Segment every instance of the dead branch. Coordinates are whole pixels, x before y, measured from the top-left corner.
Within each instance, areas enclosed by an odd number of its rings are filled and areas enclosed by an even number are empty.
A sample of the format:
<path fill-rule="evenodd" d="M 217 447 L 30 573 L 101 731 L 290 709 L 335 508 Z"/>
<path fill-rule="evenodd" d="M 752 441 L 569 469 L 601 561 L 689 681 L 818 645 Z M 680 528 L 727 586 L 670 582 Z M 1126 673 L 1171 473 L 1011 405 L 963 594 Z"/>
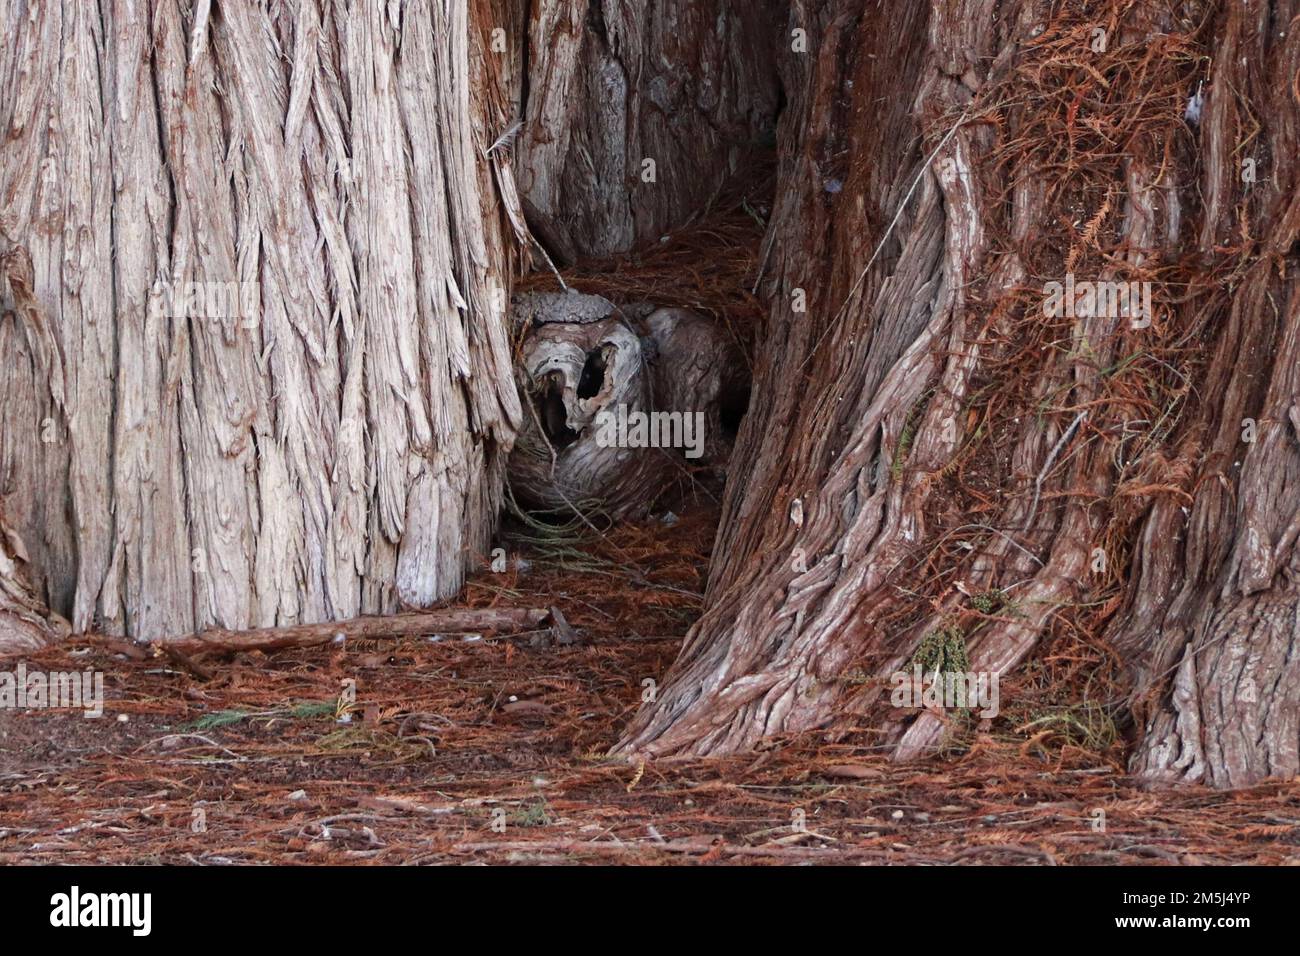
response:
<path fill-rule="evenodd" d="M 442 633 L 527 630 L 552 620 L 552 611 L 542 608 L 442 608 L 423 612 L 388 616 L 367 616 L 344 621 L 282 627 L 261 628 L 242 631 L 211 629 L 183 637 L 157 642 L 154 646 L 166 653 L 232 652 L 312 647 L 339 639 L 386 639 Z"/>

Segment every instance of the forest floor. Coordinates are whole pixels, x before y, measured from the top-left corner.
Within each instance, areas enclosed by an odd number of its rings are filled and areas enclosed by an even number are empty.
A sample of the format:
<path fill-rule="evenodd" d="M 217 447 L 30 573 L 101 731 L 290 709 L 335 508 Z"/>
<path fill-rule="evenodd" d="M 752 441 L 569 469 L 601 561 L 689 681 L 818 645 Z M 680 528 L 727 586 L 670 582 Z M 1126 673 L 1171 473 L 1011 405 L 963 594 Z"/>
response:
<path fill-rule="evenodd" d="M 0 863 L 625 863 L 1118 864 L 1300 863 L 1300 780 L 1235 792 L 1147 790 L 1124 776 L 1120 734 L 1099 732 L 1093 707 L 1052 703 L 1029 682 L 1010 688 L 1020 702 L 987 726 L 974 727 L 947 757 L 898 766 L 871 752 L 867 729 L 832 742 L 813 733 L 743 758 L 631 764 L 603 757 L 639 704 L 647 680 L 661 681 L 698 609 L 717 511 L 713 502 L 697 503 L 576 542 L 516 526 L 506 572 L 474 577 L 464 599 L 471 606 L 561 607 L 581 641 L 557 646 L 540 635 L 414 638 L 204 659 L 210 680 L 163 659 L 136 660 L 102 645 L 70 645 L 27 657 L 27 669 L 104 671 L 106 705 L 100 720 L 58 710 L 0 710 Z M 348 679 L 355 680 L 356 705 L 339 696 Z"/>

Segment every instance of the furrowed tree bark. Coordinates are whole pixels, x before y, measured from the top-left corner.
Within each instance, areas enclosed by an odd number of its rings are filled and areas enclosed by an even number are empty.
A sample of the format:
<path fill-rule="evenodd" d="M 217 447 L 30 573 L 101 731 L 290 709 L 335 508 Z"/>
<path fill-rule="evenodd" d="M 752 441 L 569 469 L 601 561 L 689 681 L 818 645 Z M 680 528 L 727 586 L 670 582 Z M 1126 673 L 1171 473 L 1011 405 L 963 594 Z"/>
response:
<path fill-rule="evenodd" d="M 21 538 L 6 525 L 2 509 L 0 509 L 0 654 L 14 654 L 37 649 L 67 633 L 66 622 L 52 620 L 47 610 L 33 593 L 24 573 L 26 562 L 26 550 Z"/>
<path fill-rule="evenodd" d="M 717 0 L 531 0 L 527 46 L 528 82 L 519 137 L 519 182 L 530 224 L 559 260 L 607 256 L 653 240 L 697 214 L 756 150 L 765 148 L 772 134 L 778 94 L 772 66 L 780 4 L 767 0 L 733 4 Z"/>
<path fill-rule="evenodd" d="M 1134 771 L 1149 778 L 1237 786 L 1297 772 L 1300 621 L 1300 480 L 1300 302 L 1295 245 L 1300 213 L 1296 168 L 1300 54 L 1296 3 L 1018 3 L 972 0 L 880 5 L 847 0 L 798 5 L 787 27 L 807 30 L 810 54 L 785 53 L 780 65 L 789 103 L 782 117 L 768 323 L 727 492 L 705 610 L 654 703 L 643 707 L 616 751 L 646 754 L 719 754 L 749 747 L 766 735 L 833 726 L 872 726 L 886 749 L 907 758 L 937 744 L 944 724 L 883 707 L 881 687 L 929 633 L 957 627 L 975 671 L 1007 672 L 1059 627 L 1083 621 L 1111 640 L 1131 669 Z M 1155 322 L 1146 330 L 1130 315 L 1043 316 L 1044 283 L 1071 275 L 1153 283 Z M 973 607 L 976 594 L 998 594 L 1005 610 Z M 1245 418 L 1258 423 L 1258 441 L 1242 442 Z"/>
<path fill-rule="evenodd" d="M 1201 467 L 1182 480 L 1192 503 L 1180 507 L 1171 497 L 1156 501 L 1140 523 L 1124 610 L 1113 629 L 1117 645 L 1135 668 L 1134 715 L 1144 733 L 1132 757 L 1133 770 L 1155 780 L 1233 787 L 1300 773 L 1300 433 L 1300 283 L 1296 242 L 1300 232 L 1300 35 L 1300 3 L 1226 4 L 1214 14 L 1214 54 L 1202 138 L 1204 211 L 1194 243 L 1204 257 L 1235 244 L 1246 249 L 1229 289 L 1209 298 L 1203 339 L 1209 356 L 1201 381 L 1205 398 L 1175 450 L 1179 472 L 1195 461 Z"/>
<path fill-rule="evenodd" d="M 28 545 L 34 592 L 75 626 L 149 639 L 211 627 L 241 628 L 327 620 L 424 605 L 458 592 L 466 562 L 486 549 L 521 408 L 511 377 L 505 309 L 521 214 L 508 169 L 485 152 L 508 122 L 510 78 L 483 45 L 492 20 L 489 4 L 291 3 L 28 3 L 0 0 L 0 131 L 0 255 L 4 256 L 5 360 L 0 369 L 0 485 L 10 522 Z M 252 290 L 251 310 L 198 314 L 175 306 L 179 291 Z"/>

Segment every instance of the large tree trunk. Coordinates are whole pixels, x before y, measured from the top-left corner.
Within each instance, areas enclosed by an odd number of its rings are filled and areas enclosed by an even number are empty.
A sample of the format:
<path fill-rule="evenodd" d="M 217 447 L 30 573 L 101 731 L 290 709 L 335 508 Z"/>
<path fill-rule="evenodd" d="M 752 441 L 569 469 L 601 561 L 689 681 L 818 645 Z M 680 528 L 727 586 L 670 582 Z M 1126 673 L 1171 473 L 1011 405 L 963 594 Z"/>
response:
<path fill-rule="evenodd" d="M 452 596 L 495 523 L 507 456 L 523 418 L 511 371 L 506 314 L 511 274 L 534 248 L 514 180 L 512 152 L 521 165 L 529 210 L 559 259 L 622 250 L 687 217 L 714 195 L 756 140 L 770 135 L 777 87 L 766 44 L 715 1 L 665 0 L 647 5 L 550 0 L 248 4 L 176 1 L 32 4 L 0 0 L 0 126 L 7 142 L 0 166 L 3 339 L 6 361 L 0 369 L 0 487 L 13 528 L 29 545 L 34 592 L 74 625 L 149 639 L 209 626 L 237 628 L 379 613 Z M 241 309 L 195 316 L 191 296 L 235 288 Z"/>
<path fill-rule="evenodd" d="M 790 103 L 781 117 L 778 203 L 772 221 L 771 313 L 762 337 L 752 409 L 741 430 L 711 572 L 707 607 L 656 701 L 640 712 L 619 749 L 650 754 L 721 753 L 748 747 L 765 735 L 833 725 L 871 725 L 897 756 L 915 755 L 939 741 L 941 720 L 891 711 L 880 688 L 929 634 L 959 632 L 975 671 L 1003 672 L 1021 662 L 1045 635 L 1072 624 L 1108 635 L 1130 666 L 1137 732 L 1133 769 L 1151 778 L 1234 786 L 1297 773 L 1300 667 L 1300 283 L 1297 274 L 1300 31 L 1295 0 L 1217 4 L 1163 2 L 1061 3 L 941 0 L 923 4 L 831 0 L 797 5 L 786 28 L 807 30 L 810 53 L 786 52 L 780 67 Z M 1045 317 L 1044 282 L 1083 278 L 1152 281 L 1156 315 L 1150 329 L 1124 316 Z M 1243 444 L 1243 418 L 1258 423 L 1258 440 Z M 859 668 L 879 680 L 846 681 Z"/>
<path fill-rule="evenodd" d="M 457 592 L 466 561 L 486 547 L 520 410 L 511 376 L 505 310 L 514 247 L 504 231 L 523 219 L 518 207 L 502 209 L 486 149 L 510 121 L 508 77 L 484 51 L 491 18 L 470 3 L 228 3 L 0 0 L 0 131 L 0 252 L 4 257 L 4 362 L 0 364 L 0 485 L 9 519 L 28 547 L 35 591 L 76 627 L 154 638 L 212 625 L 231 628 L 312 621 L 426 604 Z M 229 289 L 243 294 L 235 311 L 216 302 Z"/>

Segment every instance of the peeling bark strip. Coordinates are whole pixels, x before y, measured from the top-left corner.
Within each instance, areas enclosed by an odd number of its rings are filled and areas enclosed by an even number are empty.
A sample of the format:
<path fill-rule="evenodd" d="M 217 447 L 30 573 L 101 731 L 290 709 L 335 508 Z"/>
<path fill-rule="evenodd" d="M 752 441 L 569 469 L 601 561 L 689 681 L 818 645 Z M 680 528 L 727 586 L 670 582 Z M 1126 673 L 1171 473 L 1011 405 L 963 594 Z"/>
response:
<path fill-rule="evenodd" d="M 150 639 L 207 628 L 289 625 L 427 605 L 459 590 L 466 562 L 485 552 L 521 410 L 511 376 L 504 294 L 516 255 L 506 236 L 521 212 L 502 209 L 494 184 L 511 174 L 484 154 L 509 112 L 507 66 L 481 53 L 491 5 L 478 1 L 245 4 L 155 0 L 134 4 L 0 0 L 0 252 L 4 262 L 0 304 L 14 312 L 0 324 L 0 488 L 9 521 L 28 546 L 34 593 L 83 631 L 93 628 Z M 256 289 L 255 316 L 177 314 L 170 304 L 188 288 Z"/>
<path fill-rule="evenodd" d="M 1136 736 L 1133 770 L 1148 777 L 1233 787 L 1300 772 L 1300 268 L 1295 243 L 1300 231 L 1300 2 L 1213 3 L 1141 0 L 1096 3 L 939 0 L 923 3 L 817 0 L 796 5 L 789 25 L 807 31 L 809 53 L 785 52 L 779 68 L 791 102 L 781 115 L 778 205 L 769 228 L 771 310 L 731 471 L 705 611 L 655 700 L 638 714 L 617 752 L 717 754 L 747 748 L 767 734 L 862 725 L 901 758 L 938 743 L 944 725 L 885 707 L 879 689 L 929 635 L 957 633 L 973 671 L 1003 674 L 1063 627 L 1108 637 L 1129 665 Z M 1071 274 L 1096 282 L 1152 282 L 1154 318 L 1044 311 L 1043 294 Z"/>
<path fill-rule="evenodd" d="M 33 279 L 31 259 L 21 250 L 11 250 L 0 256 L 0 275 L 21 295 L 23 318 L 15 311 L 0 311 L 0 353 L 14 376 L 46 383 L 48 401 L 33 407 L 15 405 L 14 411 L 26 412 L 38 424 L 43 438 L 54 434 L 56 416 L 62 419 L 64 392 L 63 369 L 57 345 L 32 304 L 30 291 Z M 23 652 L 38 648 L 60 633 L 60 629 L 51 625 L 48 612 L 30 586 L 30 555 L 22 536 L 11 526 L 5 514 L 4 499 L 0 495 L 0 654 Z M 0 400 L 9 396 L 0 390 Z"/>

